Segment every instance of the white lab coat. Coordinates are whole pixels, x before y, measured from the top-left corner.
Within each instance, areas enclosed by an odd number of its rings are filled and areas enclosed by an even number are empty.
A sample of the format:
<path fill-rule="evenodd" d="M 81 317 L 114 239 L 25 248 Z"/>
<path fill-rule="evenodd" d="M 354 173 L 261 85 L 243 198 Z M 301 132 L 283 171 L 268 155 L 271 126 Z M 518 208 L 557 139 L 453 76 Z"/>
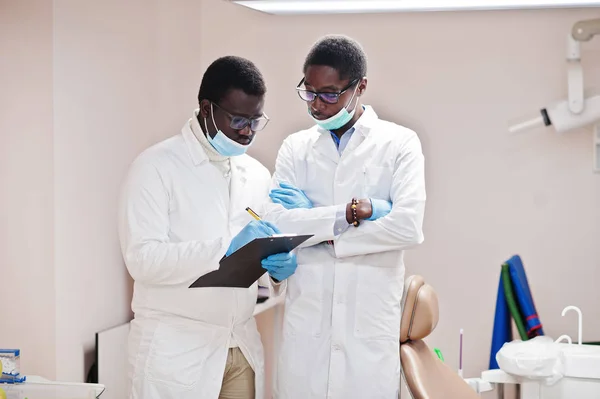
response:
<path fill-rule="evenodd" d="M 230 288 L 187 288 L 190 284 L 202 275 L 217 269 L 233 237 L 252 219 L 244 209 L 249 206 L 258 210 L 267 199 L 271 177 L 269 171 L 258 162 L 247 155 L 231 158 L 231 196 L 225 175 L 210 163 L 204 150 L 190 128 L 191 118 L 179 134 L 148 149 L 135 160 L 124 183 L 120 209 L 119 231 L 126 265 L 135 282 L 132 306 L 135 316 L 131 326 L 128 348 L 132 389 L 131 399 L 218 399 L 230 344 L 233 338 L 255 371 L 256 399 L 262 399 L 264 392 L 264 363 L 262 345 L 253 315 L 257 297 L 257 283 L 248 289 Z M 285 288 L 284 283 L 275 289 L 271 285 L 272 295 Z M 268 284 L 268 277 L 262 284 Z"/>
<path fill-rule="evenodd" d="M 283 330 L 274 399 L 390 399 L 398 397 L 400 373 L 399 350 L 399 332 L 404 275 L 403 250 L 423 242 L 422 224 L 426 197 L 424 173 L 424 160 L 418 136 L 411 130 L 379 119 L 372 108 L 366 107 L 346 148 L 340 157 L 329 132 L 316 127 L 291 135 L 284 141 L 277 158 L 274 180 L 286 181 L 302 189 L 317 208 L 288 210 L 279 205 L 270 204 L 266 218 L 276 222 L 283 231 L 316 234 L 310 244 L 334 239 L 334 246 L 324 243 L 302 248 L 298 251 L 298 267 L 295 274 L 288 279 Z M 353 197 L 391 200 L 394 206 L 388 215 L 376 221 L 363 221 L 358 228 L 351 226 L 336 238 L 333 231 L 336 211 Z"/>

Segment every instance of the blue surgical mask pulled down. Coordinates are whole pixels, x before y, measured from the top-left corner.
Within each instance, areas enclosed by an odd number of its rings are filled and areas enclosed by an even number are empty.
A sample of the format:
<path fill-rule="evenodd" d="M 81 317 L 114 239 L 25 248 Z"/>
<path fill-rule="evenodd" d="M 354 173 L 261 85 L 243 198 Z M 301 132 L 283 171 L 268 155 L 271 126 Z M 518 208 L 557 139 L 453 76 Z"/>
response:
<path fill-rule="evenodd" d="M 355 97 L 359 85 L 357 85 L 349 102 L 337 113 L 331 117 L 324 120 L 320 120 L 315 118 L 312 114 L 309 106 L 308 112 L 311 117 L 317 125 L 327 130 L 336 130 L 342 127 L 351 121 L 355 113 L 358 103 L 358 99 L 356 102 L 352 110 L 353 111 L 348 112 L 347 108 Z"/>
<path fill-rule="evenodd" d="M 213 106 L 211 102 L 211 118 L 214 126 L 217 131 L 213 139 L 208 131 L 207 125 L 206 118 L 204 118 L 204 123 L 206 132 L 206 136 L 209 142 L 217 152 L 222 155 L 228 157 L 243 155 L 251 145 L 255 141 L 253 140 L 247 145 L 243 145 L 227 137 L 217 126 L 214 119 L 214 115 Z"/>

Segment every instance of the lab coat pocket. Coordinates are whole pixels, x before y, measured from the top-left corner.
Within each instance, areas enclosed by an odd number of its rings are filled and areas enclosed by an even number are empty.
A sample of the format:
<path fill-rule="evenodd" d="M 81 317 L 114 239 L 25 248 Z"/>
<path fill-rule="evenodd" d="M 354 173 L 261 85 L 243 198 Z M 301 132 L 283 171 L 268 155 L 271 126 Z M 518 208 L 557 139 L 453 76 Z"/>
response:
<path fill-rule="evenodd" d="M 289 335 L 308 335 L 317 337 L 321 335 L 322 330 L 323 316 L 323 274 L 322 270 L 324 266 L 321 264 L 302 264 L 302 250 L 297 261 L 299 265 L 295 273 L 288 280 L 286 310 L 286 325 L 283 330 Z"/>
<path fill-rule="evenodd" d="M 368 266 L 357 266 L 357 280 L 354 333 L 357 338 L 366 339 L 398 339 L 400 322 L 400 311 L 402 292 L 402 276 L 398 273 L 398 269 L 394 267 Z"/>
<path fill-rule="evenodd" d="M 393 176 L 393 168 L 385 166 L 365 165 L 363 168 L 363 194 L 365 197 L 386 200 L 390 200 L 391 187 Z"/>
<path fill-rule="evenodd" d="M 206 332 L 187 326 L 168 324 L 159 322 L 150 346 L 146 368 L 146 375 L 148 380 L 178 388 L 191 389 L 200 381 L 204 364 L 211 351 L 209 347 L 212 337 L 206 336 Z"/>

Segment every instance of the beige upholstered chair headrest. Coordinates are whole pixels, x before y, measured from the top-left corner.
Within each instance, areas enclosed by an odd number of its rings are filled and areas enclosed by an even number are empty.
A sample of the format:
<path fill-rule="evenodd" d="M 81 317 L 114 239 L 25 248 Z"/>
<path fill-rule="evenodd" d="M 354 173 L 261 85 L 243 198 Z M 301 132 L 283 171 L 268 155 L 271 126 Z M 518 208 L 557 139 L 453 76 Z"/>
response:
<path fill-rule="evenodd" d="M 421 340 L 428 336 L 436 327 L 439 319 L 438 297 L 432 287 L 425 283 L 423 278 L 417 274 L 406 278 L 402 304 L 402 316 L 400 330 L 400 342 L 403 343 L 410 340 Z"/>

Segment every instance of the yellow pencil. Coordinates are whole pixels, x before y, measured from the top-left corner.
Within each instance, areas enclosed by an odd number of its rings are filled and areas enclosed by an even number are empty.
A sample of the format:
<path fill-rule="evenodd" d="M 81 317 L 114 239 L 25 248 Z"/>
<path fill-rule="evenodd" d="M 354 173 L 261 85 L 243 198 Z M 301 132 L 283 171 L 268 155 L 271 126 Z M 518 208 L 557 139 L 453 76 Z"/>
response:
<path fill-rule="evenodd" d="M 258 221 L 262 220 L 261 219 L 250 207 L 247 207 L 246 210 L 250 215 Z"/>

